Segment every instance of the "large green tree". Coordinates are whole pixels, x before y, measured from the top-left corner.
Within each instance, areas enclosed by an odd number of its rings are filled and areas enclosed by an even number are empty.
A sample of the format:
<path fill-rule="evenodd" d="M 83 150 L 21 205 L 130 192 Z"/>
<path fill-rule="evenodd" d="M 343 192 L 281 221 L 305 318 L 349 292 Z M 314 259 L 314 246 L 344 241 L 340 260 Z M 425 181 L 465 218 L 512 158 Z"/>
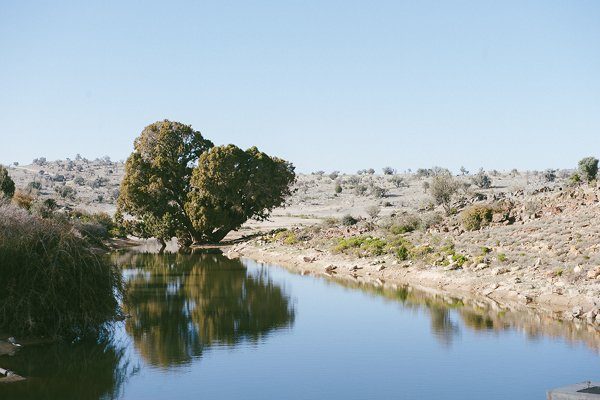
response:
<path fill-rule="evenodd" d="M 176 236 L 182 244 L 219 242 L 227 233 L 238 228 L 250 218 L 265 219 L 272 209 L 283 203 L 295 178 L 293 165 L 283 160 L 266 155 L 254 147 L 244 151 L 233 145 L 216 147 L 188 125 L 166 120 L 149 125 L 134 142 L 134 151 L 128 159 L 118 202 L 118 216 L 127 214 L 134 219 L 127 222 L 134 234 L 143 237 L 155 237 L 164 241 Z"/>

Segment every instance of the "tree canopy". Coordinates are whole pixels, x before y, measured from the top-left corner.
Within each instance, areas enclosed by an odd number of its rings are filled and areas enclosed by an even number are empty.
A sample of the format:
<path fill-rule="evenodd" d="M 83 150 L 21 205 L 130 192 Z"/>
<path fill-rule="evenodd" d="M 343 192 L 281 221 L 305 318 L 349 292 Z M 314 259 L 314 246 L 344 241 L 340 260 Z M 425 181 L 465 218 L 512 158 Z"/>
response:
<path fill-rule="evenodd" d="M 294 166 L 288 162 L 261 152 L 255 146 L 245 151 L 233 145 L 216 146 L 188 125 L 166 120 L 149 125 L 134 142 L 134 151 L 127 161 L 118 202 L 119 215 L 128 214 L 135 219 L 127 223 L 135 235 L 142 237 L 155 237 L 164 241 L 176 236 L 182 244 L 218 242 L 223 239 L 227 233 L 238 228 L 250 218 L 265 219 L 272 209 L 282 204 L 290 193 L 290 187 L 295 179 Z"/>

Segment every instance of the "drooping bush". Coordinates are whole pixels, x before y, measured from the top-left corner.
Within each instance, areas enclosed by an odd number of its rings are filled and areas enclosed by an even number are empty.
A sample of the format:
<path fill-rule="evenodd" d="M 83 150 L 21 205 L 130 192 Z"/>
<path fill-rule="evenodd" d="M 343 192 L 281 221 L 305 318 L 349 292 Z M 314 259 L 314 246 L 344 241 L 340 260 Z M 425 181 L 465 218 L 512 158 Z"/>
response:
<path fill-rule="evenodd" d="M 580 174 L 588 183 L 596 178 L 598 171 L 598 166 L 599 160 L 594 157 L 586 157 L 579 161 L 579 168 Z"/>
<path fill-rule="evenodd" d="M 492 206 L 486 205 L 474 205 L 464 210 L 460 215 L 461 221 L 465 229 L 470 231 L 474 230 L 478 230 L 487 225 L 492 221 L 494 210 Z"/>
<path fill-rule="evenodd" d="M 10 204 L 1 204 L 0 212 L 0 331 L 16 335 L 28 335 L 53 337 L 76 338 L 100 333 L 119 312 L 118 296 L 122 294 L 121 274 L 108 259 L 98 254 L 86 240 L 76 234 L 69 223 L 52 219 L 42 219 Z"/>

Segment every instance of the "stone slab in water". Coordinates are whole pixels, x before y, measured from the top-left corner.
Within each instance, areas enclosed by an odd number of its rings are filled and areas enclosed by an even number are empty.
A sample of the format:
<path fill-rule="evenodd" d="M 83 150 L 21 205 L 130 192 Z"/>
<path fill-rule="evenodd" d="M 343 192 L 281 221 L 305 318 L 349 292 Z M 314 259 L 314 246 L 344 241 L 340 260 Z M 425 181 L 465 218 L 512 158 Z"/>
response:
<path fill-rule="evenodd" d="M 600 400 L 600 382 L 589 382 L 589 381 L 551 390 L 548 393 L 547 400 Z"/>

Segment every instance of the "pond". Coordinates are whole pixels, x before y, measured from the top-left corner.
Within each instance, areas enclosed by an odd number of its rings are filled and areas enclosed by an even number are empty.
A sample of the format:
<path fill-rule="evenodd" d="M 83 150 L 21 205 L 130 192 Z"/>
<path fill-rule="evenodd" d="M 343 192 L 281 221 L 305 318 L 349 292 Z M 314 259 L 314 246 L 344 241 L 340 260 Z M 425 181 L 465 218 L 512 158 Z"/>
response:
<path fill-rule="evenodd" d="M 129 285 L 127 312 L 132 316 L 116 326 L 111 335 L 97 343 L 58 344 L 23 347 L 14 357 L 0 357 L 0 365 L 29 378 L 26 382 L 0 386 L 0 399 L 276 399 L 544 399 L 546 389 L 597 378 L 600 373 L 600 334 L 589 327 L 559 322 L 533 314 L 511 312 L 492 306 L 425 294 L 407 287 L 383 288 L 293 274 L 283 269 L 246 260 L 230 260 L 218 254 L 146 254 L 122 253 L 115 256 Z"/>

